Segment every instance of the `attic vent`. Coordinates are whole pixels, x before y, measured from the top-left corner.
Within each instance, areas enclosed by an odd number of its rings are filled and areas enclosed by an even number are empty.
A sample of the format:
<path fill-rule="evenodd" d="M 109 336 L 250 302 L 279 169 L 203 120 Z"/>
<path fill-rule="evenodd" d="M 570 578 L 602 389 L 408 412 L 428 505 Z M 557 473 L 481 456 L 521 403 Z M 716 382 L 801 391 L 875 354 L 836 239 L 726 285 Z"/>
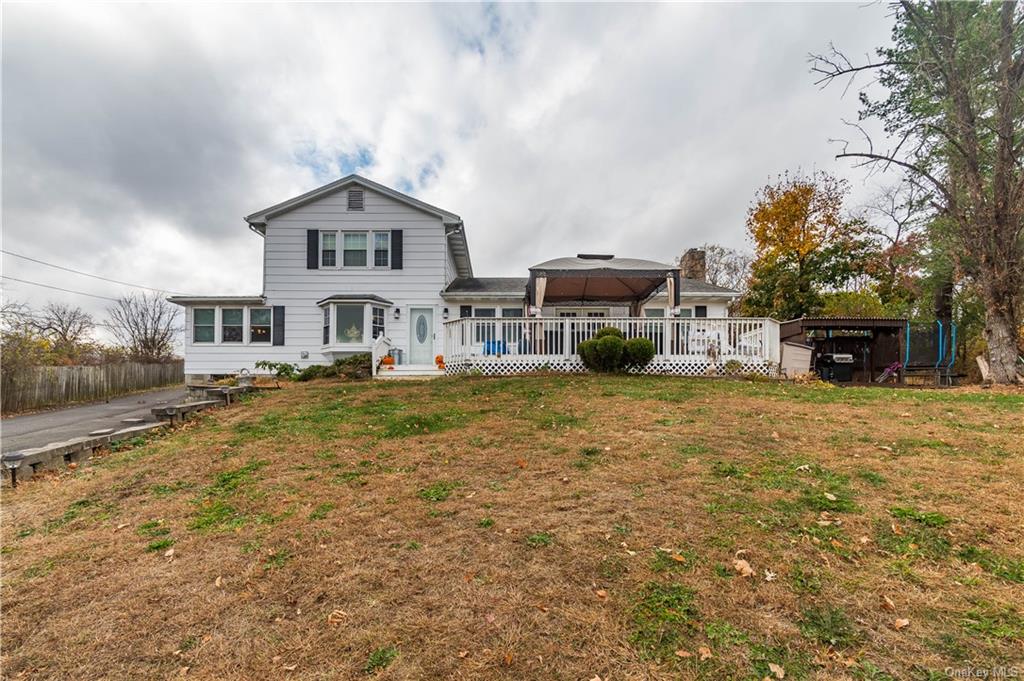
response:
<path fill-rule="evenodd" d="M 348 190 L 347 197 L 347 206 L 349 211 L 364 211 L 364 193 L 363 189 L 357 189 L 353 188 Z"/>
<path fill-rule="evenodd" d="M 593 254 L 581 253 L 577 254 L 577 258 L 581 259 L 596 260 L 610 260 L 614 258 L 614 255 L 608 254 Z"/>

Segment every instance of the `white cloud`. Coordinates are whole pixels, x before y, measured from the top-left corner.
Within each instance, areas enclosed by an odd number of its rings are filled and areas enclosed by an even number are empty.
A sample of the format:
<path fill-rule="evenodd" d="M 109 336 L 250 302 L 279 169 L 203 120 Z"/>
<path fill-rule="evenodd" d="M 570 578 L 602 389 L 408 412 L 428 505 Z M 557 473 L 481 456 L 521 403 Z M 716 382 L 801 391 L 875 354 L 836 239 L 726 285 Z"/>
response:
<path fill-rule="evenodd" d="M 805 56 L 832 41 L 861 54 L 888 40 L 885 7 L 844 5 L 472 5 L 214 5 L 11 5 L 4 12 L 3 231 L 5 249 L 125 280 L 198 293 L 246 293 L 260 290 L 260 239 L 247 230 L 240 217 L 357 168 L 372 179 L 402 187 L 465 218 L 477 274 L 516 275 L 538 260 L 584 251 L 604 251 L 669 260 L 686 247 L 706 241 L 743 245 L 745 210 L 757 186 L 787 168 L 829 168 L 859 181 L 862 174 L 835 160 L 827 138 L 843 134 L 840 118 L 856 116 L 856 98 L 816 89 Z M 4 257 L 5 274 L 107 295 L 124 290 Z M 4 283 L 6 295 L 40 304 L 54 295 L 25 285 Z M 96 311 L 103 304 L 84 297 L 76 301 Z"/>

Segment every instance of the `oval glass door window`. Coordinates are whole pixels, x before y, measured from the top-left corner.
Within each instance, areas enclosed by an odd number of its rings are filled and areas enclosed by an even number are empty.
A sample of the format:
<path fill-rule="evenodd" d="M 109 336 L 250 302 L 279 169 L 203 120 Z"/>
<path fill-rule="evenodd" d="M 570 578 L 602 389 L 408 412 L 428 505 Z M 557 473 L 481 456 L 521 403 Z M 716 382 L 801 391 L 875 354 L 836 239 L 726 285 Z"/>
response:
<path fill-rule="evenodd" d="M 421 343 L 426 343 L 428 332 L 428 325 L 424 315 L 418 315 L 416 323 L 416 334 L 417 340 Z"/>

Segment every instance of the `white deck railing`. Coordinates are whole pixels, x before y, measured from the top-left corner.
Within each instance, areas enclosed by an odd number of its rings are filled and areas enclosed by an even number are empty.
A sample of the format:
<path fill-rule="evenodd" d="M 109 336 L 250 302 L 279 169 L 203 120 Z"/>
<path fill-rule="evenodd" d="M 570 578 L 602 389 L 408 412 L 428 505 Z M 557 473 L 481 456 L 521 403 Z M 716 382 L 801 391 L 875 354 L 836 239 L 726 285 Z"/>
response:
<path fill-rule="evenodd" d="M 621 330 L 625 338 L 644 337 L 653 341 L 656 353 L 655 361 L 688 361 L 724 363 L 734 359 L 746 364 L 757 362 L 778 363 L 780 358 L 779 322 L 768 318 L 464 318 L 444 323 L 444 353 L 446 364 L 450 365 L 475 358 L 519 360 L 575 359 L 579 343 L 592 337 L 601 328 L 611 326 Z"/>

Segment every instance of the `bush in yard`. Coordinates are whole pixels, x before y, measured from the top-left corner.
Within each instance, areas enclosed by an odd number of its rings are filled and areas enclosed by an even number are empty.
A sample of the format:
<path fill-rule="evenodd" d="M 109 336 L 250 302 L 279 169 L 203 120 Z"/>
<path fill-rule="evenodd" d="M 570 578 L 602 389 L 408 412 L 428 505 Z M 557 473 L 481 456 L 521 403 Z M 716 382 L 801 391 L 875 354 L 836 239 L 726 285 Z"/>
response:
<path fill-rule="evenodd" d="M 615 327 L 603 327 L 595 333 L 594 338 L 597 339 L 612 336 L 622 339 L 624 338 L 622 331 Z"/>
<path fill-rule="evenodd" d="M 338 359 L 329 365 L 312 365 L 299 372 L 294 379 L 298 381 L 307 381 L 319 378 L 327 378 L 342 377 L 350 379 L 364 379 L 372 376 L 371 357 L 370 353 L 360 353 L 344 358 Z"/>
<path fill-rule="evenodd" d="M 655 350 L 653 342 L 645 338 L 634 338 L 624 341 L 622 331 L 613 327 L 605 327 L 598 330 L 592 338 L 580 343 L 577 350 L 584 365 L 588 370 L 596 372 L 615 372 L 631 367 L 643 367 L 654 358 Z"/>
<path fill-rule="evenodd" d="M 724 363 L 723 369 L 725 374 L 734 376 L 738 375 L 742 372 L 743 366 L 739 360 L 731 359 Z"/>
<path fill-rule="evenodd" d="M 299 370 L 298 365 L 285 362 L 275 362 L 267 360 L 260 360 L 255 363 L 255 368 L 272 371 L 277 379 L 293 379 Z"/>
<path fill-rule="evenodd" d="M 624 349 L 625 344 L 621 337 L 607 334 L 600 337 L 596 337 L 582 342 L 578 347 L 578 352 L 584 365 L 591 371 L 600 372 L 613 372 L 621 369 Z"/>
<path fill-rule="evenodd" d="M 626 367 L 632 367 L 641 368 L 647 365 L 654 357 L 656 351 L 654 344 L 650 339 L 637 337 L 627 340 L 624 345 L 623 364 Z"/>

